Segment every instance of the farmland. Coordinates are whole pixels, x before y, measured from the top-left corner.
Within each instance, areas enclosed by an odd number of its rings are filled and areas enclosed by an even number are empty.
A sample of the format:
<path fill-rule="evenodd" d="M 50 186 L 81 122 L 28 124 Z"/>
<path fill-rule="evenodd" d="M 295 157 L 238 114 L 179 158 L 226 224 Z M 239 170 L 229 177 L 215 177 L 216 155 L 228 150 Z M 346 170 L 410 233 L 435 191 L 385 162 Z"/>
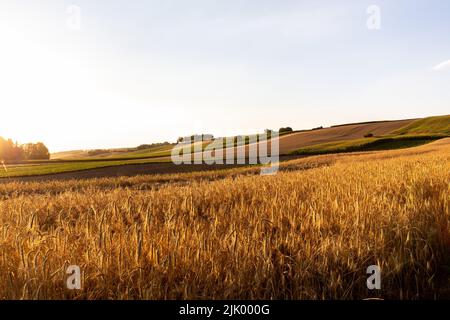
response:
<path fill-rule="evenodd" d="M 80 171 L 86 170 L 125 165 L 129 165 L 168 162 L 170 161 L 170 158 L 163 159 L 161 158 L 156 159 L 150 158 L 145 159 L 125 160 L 116 160 L 116 159 L 109 161 L 104 160 L 102 161 L 67 161 L 63 162 L 51 161 L 43 163 L 33 163 L 17 165 L 8 165 L 6 170 L 0 171 L 0 177 L 8 178 L 32 176 L 49 175 L 58 173 L 71 172 L 75 174 Z"/>
<path fill-rule="evenodd" d="M 248 167 L 211 171 L 80 180 L 36 182 L 11 181 L 0 184 L 0 297 L 4 299 L 339 299 L 359 299 L 373 297 L 404 299 L 429 298 L 450 298 L 450 139 L 444 138 L 428 144 L 406 149 L 347 154 L 320 155 L 282 162 L 278 175 L 260 177 L 258 167 Z M 374 263 L 382 268 L 382 289 L 374 293 L 367 290 L 365 269 Z M 67 265 L 79 265 L 82 270 L 82 290 L 70 291 L 65 286 Z"/>
<path fill-rule="evenodd" d="M 331 153 L 382 150 L 412 147 L 427 143 L 450 135 L 448 128 L 450 121 L 450 115 L 413 120 L 379 121 L 342 125 L 325 128 L 284 133 L 278 137 L 280 155 L 296 155 L 300 156 Z M 138 149 L 120 149 L 92 152 L 79 150 L 52 154 L 51 160 L 39 161 L 26 161 L 18 163 L 8 163 L 0 172 L 0 183 L 2 178 L 15 178 L 48 175 L 57 178 L 62 174 L 73 173 L 72 177 L 85 176 L 96 176 L 95 172 L 98 172 L 98 177 L 108 176 L 146 174 L 159 173 L 157 169 L 162 164 L 171 162 L 171 152 L 173 148 L 179 148 L 174 144 L 165 144 L 160 146 Z M 249 150 L 249 142 L 246 138 L 244 148 L 247 158 Z M 203 141 L 200 149 L 204 150 L 212 141 Z M 191 144 L 190 152 L 194 152 L 194 144 Z M 236 146 L 234 146 L 232 151 L 236 153 Z M 92 171 L 89 173 L 79 173 L 83 171 Z M 128 170 L 123 166 L 128 166 Z M 169 171 L 173 171 L 173 167 Z"/>
<path fill-rule="evenodd" d="M 299 155 L 313 155 L 335 153 L 339 153 L 363 151 L 388 150 L 393 149 L 399 149 L 413 147 L 421 145 L 443 138 L 443 136 L 437 135 L 420 135 L 416 136 L 400 136 L 376 138 L 369 138 L 335 142 L 328 143 L 309 146 L 292 152 L 292 154 Z"/>

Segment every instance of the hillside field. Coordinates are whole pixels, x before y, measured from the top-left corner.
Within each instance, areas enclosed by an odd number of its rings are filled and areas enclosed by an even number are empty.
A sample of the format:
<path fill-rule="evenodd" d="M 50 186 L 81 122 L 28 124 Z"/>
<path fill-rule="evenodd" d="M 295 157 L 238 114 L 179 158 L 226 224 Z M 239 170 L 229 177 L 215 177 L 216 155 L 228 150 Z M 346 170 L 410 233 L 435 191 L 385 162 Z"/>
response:
<path fill-rule="evenodd" d="M 279 137 L 280 155 L 303 156 L 332 153 L 363 151 L 383 150 L 412 147 L 431 142 L 438 139 L 450 136 L 448 129 L 450 125 L 450 116 L 441 116 L 414 120 L 378 121 L 342 125 L 319 129 L 295 131 L 288 133 L 284 133 Z M 51 160 L 37 161 L 27 161 L 19 163 L 8 163 L 0 169 L 0 183 L 12 179 L 18 179 L 22 177 L 45 176 L 56 179 L 62 177 L 66 178 L 70 172 L 73 178 L 114 176 L 123 175 L 129 176 L 141 174 L 154 174 L 168 171 L 173 172 L 174 168 L 159 170 L 162 164 L 171 162 L 171 152 L 173 148 L 178 148 L 174 143 L 142 149 L 125 149 L 102 150 L 93 153 L 81 150 L 62 152 L 51 155 Z M 244 148 L 246 157 L 248 158 L 249 146 L 248 139 Z M 204 141 L 202 145 L 202 150 L 206 148 L 212 141 Z M 190 152 L 194 152 L 194 147 L 192 143 Z M 204 166 L 199 166 L 197 170 L 203 170 Z M 233 148 L 232 152 L 236 152 L 236 147 Z M 225 148 L 224 152 L 230 149 Z M 187 171 L 183 169 L 179 171 Z"/>

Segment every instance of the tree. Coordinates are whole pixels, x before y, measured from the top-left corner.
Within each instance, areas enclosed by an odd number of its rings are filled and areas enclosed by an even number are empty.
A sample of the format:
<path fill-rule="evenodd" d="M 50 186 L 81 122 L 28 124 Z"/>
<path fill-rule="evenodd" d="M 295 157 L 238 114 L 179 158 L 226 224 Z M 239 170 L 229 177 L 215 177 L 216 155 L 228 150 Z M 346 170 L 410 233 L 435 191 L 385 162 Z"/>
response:
<path fill-rule="evenodd" d="M 13 142 L 11 139 L 7 140 L 1 137 L 0 138 L 0 160 L 4 160 L 8 161 L 15 160 L 20 160 L 23 158 L 23 154 L 22 150 L 18 144 Z"/>
<path fill-rule="evenodd" d="M 34 143 L 29 143 L 22 146 L 25 156 L 26 159 L 31 160 L 46 160 L 50 159 L 50 154 L 48 148 L 41 142 L 40 142 L 33 144 Z"/>
<path fill-rule="evenodd" d="M 46 160 L 50 159 L 50 154 L 48 149 L 42 142 L 34 143 L 36 144 L 31 143 L 20 145 L 16 142 L 15 143 L 10 139 L 7 140 L 1 137 L 0 138 L 0 161 L 18 161 L 27 159 L 34 160 Z"/>

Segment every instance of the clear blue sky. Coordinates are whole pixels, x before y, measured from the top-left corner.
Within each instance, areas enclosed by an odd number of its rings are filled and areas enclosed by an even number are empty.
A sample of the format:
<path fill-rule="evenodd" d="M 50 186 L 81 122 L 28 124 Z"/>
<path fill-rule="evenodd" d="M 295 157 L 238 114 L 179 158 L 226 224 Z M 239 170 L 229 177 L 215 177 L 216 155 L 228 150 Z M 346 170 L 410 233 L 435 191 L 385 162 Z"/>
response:
<path fill-rule="evenodd" d="M 24 142 L 42 140 L 53 150 L 119 147 L 175 139 L 179 136 L 196 133 L 210 133 L 220 136 L 261 131 L 266 128 L 289 126 L 299 129 L 358 121 L 409 118 L 450 113 L 450 0 L 329 1 L 247 0 L 147 0 L 99 0 L 45 1 L 3 0 L 0 5 L 0 102 L 2 117 L 0 135 Z M 366 23 L 369 16 L 366 11 L 370 5 L 377 5 L 381 10 L 380 30 L 368 30 Z M 74 16 L 66 10 L 71 4 L 81 8 L 81 23 L 79 31 L 66 23 Z"/>

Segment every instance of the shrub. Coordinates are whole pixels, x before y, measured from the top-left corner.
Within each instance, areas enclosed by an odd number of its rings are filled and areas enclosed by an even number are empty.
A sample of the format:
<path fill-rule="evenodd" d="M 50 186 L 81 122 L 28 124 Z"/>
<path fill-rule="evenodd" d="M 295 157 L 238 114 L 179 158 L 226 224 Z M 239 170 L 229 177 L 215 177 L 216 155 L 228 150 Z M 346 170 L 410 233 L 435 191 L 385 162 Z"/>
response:
<path fill-rule="evenodd" d="M 292 132 L 293 132 L 293 129 L 290 127 L 283 127 L 279 129 L 279 133 Z"/>

